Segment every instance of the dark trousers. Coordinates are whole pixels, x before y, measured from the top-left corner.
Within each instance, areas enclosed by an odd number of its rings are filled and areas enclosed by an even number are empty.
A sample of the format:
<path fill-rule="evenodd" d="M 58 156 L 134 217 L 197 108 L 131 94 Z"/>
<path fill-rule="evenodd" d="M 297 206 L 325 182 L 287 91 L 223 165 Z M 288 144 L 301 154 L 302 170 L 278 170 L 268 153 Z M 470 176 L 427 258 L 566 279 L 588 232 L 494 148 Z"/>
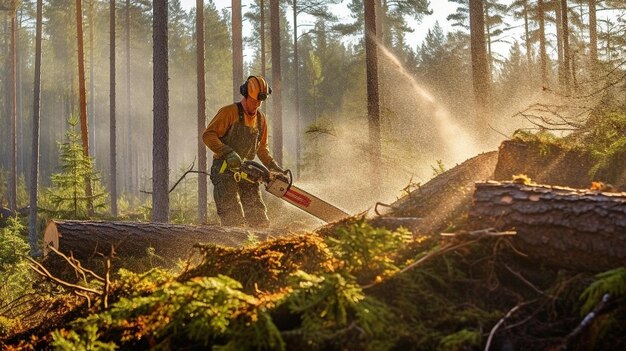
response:
<path fill-rule="evenodd" d="M 244 180 L 236 182 L 232 172 L 226 170 L 222 173 L 219 172 L 224 160 L 220 159 L 214 159 L 211 168 L 210 177 L 214 187 L 214 199 L 216 204 L 217 212 L 223 226 L 236 226 L 265 227 L 269 226 L 269 220 L 267 216 L 265 205 L 261 197 L 260 187 L 259 183 L 254 183 Z"/>

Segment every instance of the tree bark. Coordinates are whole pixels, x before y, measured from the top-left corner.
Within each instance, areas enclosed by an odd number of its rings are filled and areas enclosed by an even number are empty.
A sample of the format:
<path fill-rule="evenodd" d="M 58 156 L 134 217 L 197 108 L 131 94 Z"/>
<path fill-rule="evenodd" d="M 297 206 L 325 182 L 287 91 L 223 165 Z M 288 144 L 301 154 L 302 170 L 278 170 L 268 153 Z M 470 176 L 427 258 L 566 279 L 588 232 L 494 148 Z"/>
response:
<path fill-rule="evenodd" d="M 11 50 L 10 54 L 11 60 L 11 87 L 10 85 L 11 96 L 10 107 L 11 105 L 10 122 L 10 129 L 11 133 L 10 142 L 11 147 L 9 180 L 8 187 L 8 205 L 11 210 L 16 211 L 17 209 L 17 115 L 17 80 L 16 73 L 17 63 L 16 46 L 17 26 L 16 9 L 12 7 L 11 12 Z"/>
<path fill-rule="evenodd" d="M 282 88 L 281 65 L 280 20 L 280 4 L 279 0 L 270 0 L 271 34 L 271 43 L 272 49 L 271 53 L 272 69 L 272 85 L 273 91 L 272 104 L 273 108 L 272 110 L 273 116 L 272 118 L 273 124 L 272 128 L 273 132 L 273 157 L 279 165 L 283 165 L 283 141 L 282 118 Z"/>
<path fill-rule="evenodd" d="M 598 39 L 597 32 L 597 27 L 596 4 L 596 0 L 588 0 L 589 14 L 589 34 L 590 38 L 589 49 L 590 57 L 592 64 L 596 64 L 598 59 L 597 44 Z"/>
<path fill-rule="evenodd" d="M 538 16 L 539 20 L 539 38 L 540 60 L 540 64 L 542 83 L 544 87 L 548 86 L 547 56 L 546 48 L 545 25 L 544 0 L 538 0 L 537 9 Z"/>
<path fill-rule="evenodd" d="M 365 46 L 366 58 L 366 77 L 367 101 L 369 138 L 371 157 L 371 161 L 372 176 L 370 177 L 372 190 L 380 188 L 381 141 L 380 120 L 380 104 L 378 62 L 378 42 L 379 42 L 377 26 L 378 17 L 376 12 L 377 8 L 375 0 L 364 0 L 364 7 Z"/>
<path fill-rule="evenodd" d="M 198 160 L 198 169 L 200 173 L 198 173 L 198 223 L 205 223 L 207 218 L 207 149 L 203 142 L 202 137 L 204 131 L 206 127 L 206 113 L 205 74 L 204 59 L 205 61 L 204 36 L 204 4 L 203 0 L 196 0 L 196 23 L 197 77 L 197 126 L 198 136 L 197 140 Z"/>
<path fill-rule="evenodd" d="M 483 4 L 481 0 L 470 0 L 470 23 L 471 47 L 472 69 L 472 77 L 474 96 L 476 107 L 475 125 L 477 131 L 486 130 L 490 107 L 490 87 L 488 61 L 485 40 L 485 21 L 484 17 Z"/>
<path fill-rule="evenodd" d="M 570 89 L 571 73 L 571 51 L 569 45 L 569 39 L 570 33 L 569 29 L 568 10 L 567 0 L 561 0 L 561 19 L 562 23 L 561 27 L 563 52 L 563 68 L 562 66 L 564 88 L 566 93 L 569 93 Z"/>
<path fill-rule="evenodd" d="M 477 183 L 473 199 L 474 203 L 469 214 L 470 227 L 493 227 L 497 230 L 506 230 L 513 229 L 518 233 L 512 241 L 516 248 L 531 257 L 540 259 L 544 262 L 564 268 L 574 268 L 589 271 L 602 271 L 621 266 L 626 262 L 626 193 L 606 193 L 568 188 L 537 185 L 527 185 L 508 182 Z"/>
<path fill-rule="evenodd" d="M 82 0 L 76 0 L 76 13 L 77 35 L 77 51 L 78 73 L 79 97 L 79 105 L 83 153 L 86 158 L 89 158 L 89 148 L 88 127 L 86 103 L 86 92 L 85 75 L 84 54 L 83 25 L 82 4 Z M 85 179 L 85 192 L 87 200 L 87 205 L 89 213 L 93 213 L 92 185 L 90 179 Z"/>
<path fill-rule="evenodd" d="M 110 32 L 110 78 L 110 90 L 109 94 L 110 102 L 110 158 L 110 169 L 111 213 L 112 217 L 116 217 L 118 213 L 117 206 L 117 164 L 116 155 L 117 151 L 116 136 L 116 59 L 116 51 L 115 47 L 116 43 L 116 35 L 115 31 L 116 27 L 116 15 L 115 0 L 110 0 L 110 7 L 109 11 L 110 19 L 110 24 L 109 28 Z"/>
<path fill-rule="evenodd" d="M 232 56 L 233 61 L 232 65 L 233 71 L 233 101 L 238 101 L 240 96 L 239 87 L 243 80 L 243 53 L 242 30 L 242 7 L 241 0 L 232 0 L 231 4 L 232 16 Z"/>
<path fill-rule="evenodd" d="M 295 100 L 296 128 L 296 179 L 299 178 L 301 170 L 300 171 L 301 137 L 301 124 L 300 109 L 299 96 L 300 90 L 299 69 L 298 42 L 297 17 L 298 13 L 297 8 L 297 0 L 293 0 L 293 24 L 294 28 L 293 31 L 294 53 L 294 71 L 295 93 Z"/>
<path fill-rule="evenodd" d="M 444 230 L 469 210 L 475 182 L 493 179 L 493 174 L 498 158 L 498 152 L 492 151 L 474 157 L 436 177 L 422 185 L 418 185 L 416 190 L 407 189 L 407 195 L 398 200 L 390 205 L 391 211 L 385 215 L 389 216 L 409 218 L 423 218 L 414 228 L 420 234 L 438 233 Z"/>
<path fill-rule="evenodd" d="M 152 247 L 154 254 L 175 262 L 178 258 L 186 258 L 195 243 L 209 243 L 227 246 L 239 246 L 249 240 L 250 234 L 254 234 L 259 240 L 266 240 L 270 235 L 278 233 L 267 230 L 252 230 L 248 228 L 213 226 L 197 226 L 155 223 L 124 222 L 84 221 L 50 221 L 44 232 L 44 248 L 47 256 L 50 252 L 48 244 L 67 255 L 72 254 L 77 260 L 89 260 L 101 254 L 108 255 L 112 245 L 117 257 L 145 257 L 149 255 L 148 249 Z"/>
<path fill-rule="evenodd" d="M 168 195 L 169 187 L 169 117 L 168 110 L 169 100 L 168 77 L 168 0 L 153 0 L 153 7 L 153 122 L 153 195 L 152 221 L 157 222 L 167 222 L 169 217 L 169 199 Z"/>
<path fill-rule="evenodd" d="M 40 144 L 40 108 L 41 86 L 41 60 L 42 54 L 41 50 L 42 30 L 42 4 L 43 0 L 37 0 L 35 50 L 33 97 L 33 115 L 32 138 L 32 152 L 30 176 L 30 187 L 29 202 L 30 206 L 29 219 L 29 238 L 30 252 L 32 256 L 36 256 L 40 255 L 39 238 L 37 231 L 38 191 L 39 156 Z"/>

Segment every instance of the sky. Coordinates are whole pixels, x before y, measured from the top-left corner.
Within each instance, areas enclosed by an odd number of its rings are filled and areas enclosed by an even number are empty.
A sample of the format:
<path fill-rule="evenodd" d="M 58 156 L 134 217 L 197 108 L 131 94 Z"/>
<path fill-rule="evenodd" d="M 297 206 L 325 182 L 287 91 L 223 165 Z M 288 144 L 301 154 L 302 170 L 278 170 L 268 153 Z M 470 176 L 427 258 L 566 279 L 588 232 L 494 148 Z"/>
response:
<path fill-rule="evenodd" d="M 451 27 L 447 22 L 446 17 L 455 10 L 455 4 L 451 4 L 446 0 L 432 0 L 430 3 L 430 9 L 433 10 L 433 14 L 429 16 L 425 16 L 420 24 L 413 19 L 409 23 L 415 32 L 409 33 L 407 37 L 412 48 L 414 49 L 421 44 L 428 30 L 433 27 L 437 20 L 445 32 L 449 31 Z M 337 13 L 340 19 L 345 20 L 352 20 L 345 0 L 344 4 L 337 5 Z M 214 0 L 217 9 L 220 10 L 231 5 L 231 0 Z M 188 10 L 195 7 L 196 0 L 180 0 L 184 9 Z M 242 5 L 246 6 L 253 1 L 248 0 L 242 0 Z M 305 18 L 299 19 L 299 23 L 305 24 L 307 22 Z M 244 37 L 246 34 L 246 22 L 244 19 Z M 291 23 L 291 14 L 287 18 Z M 244 6 L 244 14 L 246 10 Z"/>

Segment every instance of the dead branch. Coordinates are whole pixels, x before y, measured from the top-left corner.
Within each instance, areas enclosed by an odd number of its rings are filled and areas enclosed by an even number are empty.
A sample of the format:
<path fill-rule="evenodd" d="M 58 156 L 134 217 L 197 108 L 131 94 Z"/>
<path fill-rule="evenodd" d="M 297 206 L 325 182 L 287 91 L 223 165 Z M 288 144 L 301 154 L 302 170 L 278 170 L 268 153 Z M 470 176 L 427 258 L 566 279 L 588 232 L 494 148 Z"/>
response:
<path fill-rule="evenodd" d="M 609 303 L 611 298 L 611 294 L 605 293 L 601 300 L 594 308 L 591 312 L 587 314 L 575 329 L 565 337 L 558 350 L 568 350 L 570 345 L 596 318 L 608 309 Z"/>
<path fill-rule="evenodd" d="M 91 270 L 88 269 L 81 266 L 80 261 L 76 260 L 75 258 L 66 256 L 66 255 L 59 251 L 51 245 L 48 245 L 48 249 L 60 256 L 74 268 L 77 274 L 81 274 L 85 283 L 87 283 L 86 277 L 87 273 L 97 280 L 103 282 L 106 280 L 101 277 Z"/>
<path fill-rule="evenodd" d="M 31 263 L 30 266 L 33 270 L 42 276 L 51 280 L 61 285 L 76 291 L 81 291 L 87 293 L 92 293 L 98 295 L 102 295 L 102 292 L 97 290 L 70 283 L 63 280 L 54 276 L 41 264 L 30 257 L 26 257 L 29 262 Z"/>
<path fill-rule="evenodd" d="M 210 174 L 204 171 L 197 171 L 192 169 L 195 165 L 195 160 L 194 160 L 188 169 L 181 176 L 170 189 L 167 193 L 171 193 L 184 178 L 190 173 L 204 174 L 208 175 Z M 141 193 L 149 194 L 153 194 L 152 193 L 151 191 L 140 190 Z"/>
<path fill-rule="evenodd" d="M 512 314 L 525 305 L 526 305 L 532 302 L 525 302 L 517 305 L 509 310 L 505 315 L 505 316 L 500 319 L 492 329 L 490 333 L 484 350 L 487 351 L 489 350 L 493 337 L 499 328 Z"/>

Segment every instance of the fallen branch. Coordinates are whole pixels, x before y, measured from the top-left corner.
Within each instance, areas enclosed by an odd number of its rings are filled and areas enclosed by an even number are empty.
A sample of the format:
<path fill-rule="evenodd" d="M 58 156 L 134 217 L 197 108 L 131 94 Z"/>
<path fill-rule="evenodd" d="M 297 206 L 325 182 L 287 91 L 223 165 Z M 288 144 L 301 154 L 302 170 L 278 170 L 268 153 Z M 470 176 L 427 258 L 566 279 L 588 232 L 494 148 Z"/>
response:
<path fill-rule="evenodd" d="M 603 295 L 601 300 L 594 308 L 591 312 L 586 315 L 576 328 L 565 337 L 558 350 L 568 350 L 571 343 L 601 314 L 608 309 L 609 303 L 611 295 L 607 293 Z"/>
<path fill-rule="evenodd" d="M 527 303 L 523 303 L 517 305 L 508 311 L 505 315 L 505 316 L 500 319 L 492 329 L 490 333 L 485 347 L 485 351 L 488 351 L 491 345 L 491 344 L 493 337 L 500 326 L 516 311 L 521 307 Z"/>

